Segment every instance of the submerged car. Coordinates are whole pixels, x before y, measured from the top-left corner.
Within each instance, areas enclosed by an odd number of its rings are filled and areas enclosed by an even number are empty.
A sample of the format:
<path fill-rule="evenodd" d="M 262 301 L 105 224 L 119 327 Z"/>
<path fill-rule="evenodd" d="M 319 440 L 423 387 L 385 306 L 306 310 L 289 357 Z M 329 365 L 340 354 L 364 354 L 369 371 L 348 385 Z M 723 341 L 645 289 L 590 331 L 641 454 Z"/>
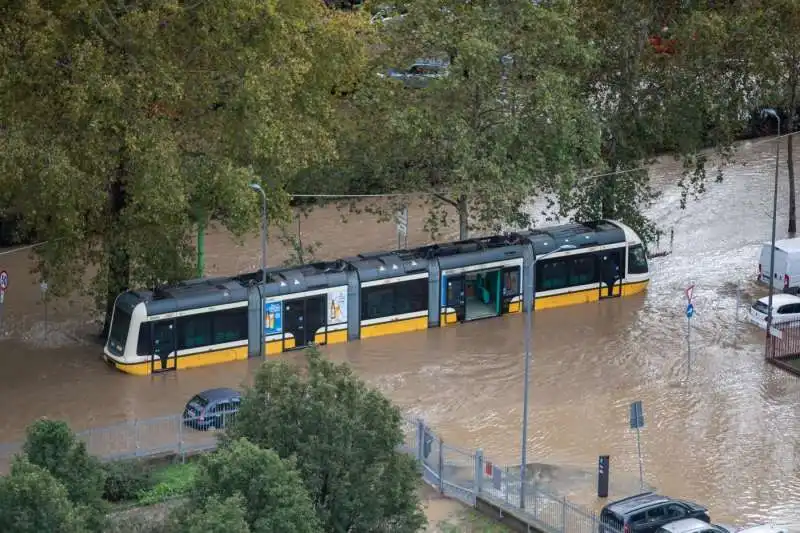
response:
<path fill-rule="evenodd" d="M 663 526 L 672 522 L 688 518 L 694 518 L 707 524 L 711 523 L 707 508 L 692 502 L 677 499 L 651 492 L 646 492 L 612 502 L 602 508 L 601 515 L 600 533 L 655 533 Z"/>
<path fill-rule="evenodd" d="M 431 81 L 448 76 L 448 70 L 449 64 L 445 61 L 429 60 L 421 60 L 416 62 L 406 69 L 390 69 L 385 75 L 381 74 L 382 77 L 402 81 L 406 88 L 423 88 L 428 86 Z"/>
<path fill-rule="evenodd" d="M 241 393 L 233 389 L 227 388 L 216 388 L 203 391 L 194 396 L 187 402 L 183 414 L 183 424 L 198 430 L 205 430 L 222 429 L 232 422 L 239 408 L 241 400 Z"/>

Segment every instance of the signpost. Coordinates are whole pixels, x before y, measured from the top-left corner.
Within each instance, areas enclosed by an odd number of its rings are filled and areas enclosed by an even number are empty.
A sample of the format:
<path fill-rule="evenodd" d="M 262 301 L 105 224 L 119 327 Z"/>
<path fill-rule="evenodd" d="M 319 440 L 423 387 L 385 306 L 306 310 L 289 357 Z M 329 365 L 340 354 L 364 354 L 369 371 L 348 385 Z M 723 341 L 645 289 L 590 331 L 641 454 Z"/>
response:
<path fill-rule="evenodd" d="M 642 402 L 640 401 L 635 401 L 630 404 L 630 428 L 636 430 L 637 444 L 640 478 L 640 486 L 641 490 L 644 490 L 643 474 L 643 466 L 640 439 L 640 430 L 644 425 L 644 418 Z"/>
<path fill-rule="evenodd" d="M 395 220 L 397 228 L 398 244 L 398 249 L 407 249 L 408 217 L 408 211 L 407 207 L 403 207 L 403 209 L 395 213 Z"/>
<path fill-rule="evenodd" d="M 694 314 L 694 308 L 692 300 L 693 296 L 693 292 L 695 285 L 691 284 L 685 291 L 687 302 L 686 314 L 687 318 L 687 362 L 688 374 L 691 373 L 691 320 Z"/>
<path fill-rule="evenodd" d="M 9 277 L 7 271 L 3 270 L 0 273 L 0 334 L 2 334 L 2 319 L 5 293 L 8 287 L 9 281 Z"/>
<path fill-rule="evenodd" d="M 42 296 L 44 307 L 44 335 L 46 340 L 48 329 L 47 301 L 47 294 L 48 286 L 47 282 L 43 280 L 40 284 L 40 289 Z"/>

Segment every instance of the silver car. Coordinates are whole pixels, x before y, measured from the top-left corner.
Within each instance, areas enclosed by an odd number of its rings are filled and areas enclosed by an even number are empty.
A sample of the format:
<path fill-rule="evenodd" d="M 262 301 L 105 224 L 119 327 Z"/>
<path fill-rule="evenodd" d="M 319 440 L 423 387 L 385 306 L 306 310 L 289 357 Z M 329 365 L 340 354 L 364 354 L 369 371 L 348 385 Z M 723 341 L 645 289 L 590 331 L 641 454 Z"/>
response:
<path fill-rule="evenodd" d="M 780 526 L 761 525 L 747 528 L 738 528 L 729 525 L 711 524 L 705 522 L 698 519 L 691 518 L 680 520 L 666 524 L 658 529 L 656 533 L 788 533 L 788 529 Z"/>

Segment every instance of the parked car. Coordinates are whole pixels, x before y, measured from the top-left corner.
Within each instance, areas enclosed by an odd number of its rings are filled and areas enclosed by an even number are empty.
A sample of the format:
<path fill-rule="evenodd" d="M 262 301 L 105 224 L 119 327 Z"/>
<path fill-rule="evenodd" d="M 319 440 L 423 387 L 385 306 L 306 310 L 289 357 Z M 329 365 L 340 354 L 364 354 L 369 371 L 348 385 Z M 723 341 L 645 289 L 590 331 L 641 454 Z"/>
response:
<path fill-rule="evenodd" d="M 698 519 L 690 518 L 669 523 L 658 529 L 657 533 L 789 533 L 789 529 L 783 526 L 761 525 L 744 528 L 738 528 L 729 525 L 715 524 L 710 524 Z"/>
<path fill-rule="evenodd" d="M 234 419 L 241 403 L 241 393 L 233 389 L 227 388 L 216 388 L 203 391 L 194 396 L 187 402 L 183 414 L 183 420 L 184 424 L 195 429 L 204 430 L 222 429 Z"/>
<path fill-rule="evenodd" d="M 779 240 L 775 242 L 775 252 L 774 256 L 775 272 L 770 274 L 771 250 L 771 243 L 764 243 L 760 252 L 758 270 L 758 281 L 767 284 L 771 281 L 775 288 L 789 294 L 800 294 L 800 238 Z"/>
<path fill-rule="evenodd" d="M 379 74 L 380 76 L 400 81 L 408 88 L 422 88 L 427 87 L 432 80 L 443 78 L 448 75 L 448 63 L 445 61 L 427 60 L 421 60 L 416 62 L 407 69 L 391 69 L 385 74 Z"/>
<path fill-rule="evenodd" d="M 796 321 L 800 321 L 800 297 L 788 294 L 774 294 L 772 305 L 772 325 Z M 763 297 L 754 302 L 749 310 L 748 319 L 751 323 L 758 326 L 763 329 L 766 329 L 766 323 L 768 312 L 769 297 Z"/>
<path fill-rule="evenodd" d="M 600 533 L 655 533 L 661 527 L 666 524 L 687 518 L 695 518 L 707 523 L 711 523 L 707 508 L 688 501 L 676 499 L 650 492 L 646 492 L 612 502 L 604 506 L 601 512 L 601 522 Z"/>
<path fill-rule="evenodd" d="M 737 533 L 737 528 L 728 525 L 712 524 L 706 522 L 695 518 L 687 518 L 666 524 L 658 529 L 657 533 Z"/>

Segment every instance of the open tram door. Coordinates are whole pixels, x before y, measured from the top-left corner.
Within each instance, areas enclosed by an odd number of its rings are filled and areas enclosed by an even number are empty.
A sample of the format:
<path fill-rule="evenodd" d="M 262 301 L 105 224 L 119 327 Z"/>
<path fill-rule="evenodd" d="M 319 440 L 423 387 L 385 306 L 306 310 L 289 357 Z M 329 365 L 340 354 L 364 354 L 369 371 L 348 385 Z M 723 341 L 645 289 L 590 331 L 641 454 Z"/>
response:
<path fill-rule="evenodd" d="M 442 323 L 447 324 L 464 321 L 466 313 L 465 276 L 461 273 L 460 275 L 448 276 L 445 278 L 446 282 L 444 289 L 444 304 L 445 310 Z"/>
<path fill-rule="evenodd" d="M 310 297 L 284 301 L 283 318 L 283 346 L 284 350 L 288 350 L 305 347 L 316 343 L 317 330 L 321 329 L 325 332 L 326 318 L 326 298 L 324 294 Z M 323 339 L 320 344 L 326 343 L 326 333 L 322 333 Z"/>
<path fill-rule="evenodd" d="M 151 373 L 157 373 L 166 371 L 175 370 L 177 366 L 177 355 L 176 348 L 177 344 L 175 323 L 174 320 L 161 320 L 153 324 L 152 336 L 153 340 L 153 347 L 151 361 Z"/>
<path fill-rule="evenodd" d="M 622 254 L 620 250 L 606 250 L 598 253 L 599 273 L 599 299 L 616 298 L 622 296 L 622 289 L 624 266 L 622 262 Z"/>

